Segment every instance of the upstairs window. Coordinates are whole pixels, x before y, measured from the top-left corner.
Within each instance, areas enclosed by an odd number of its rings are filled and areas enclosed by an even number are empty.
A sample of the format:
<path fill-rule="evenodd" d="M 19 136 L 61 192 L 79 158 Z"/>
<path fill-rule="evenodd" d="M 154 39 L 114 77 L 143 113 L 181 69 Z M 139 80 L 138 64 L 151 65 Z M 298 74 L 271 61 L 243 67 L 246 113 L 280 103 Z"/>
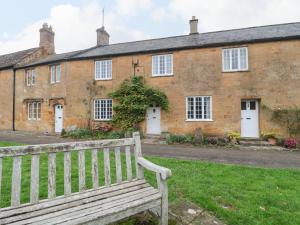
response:
<path fill-rule="evenodd" d="M 58 83 L 61 81 L 61 66 L 59 65 L 54 65 L 50 66 L 50 82 L 51 84 Z"/>
<path fill-rule="evenodd" d="M 40 120 L 41 118 L 41 102 L 32 102 L 28 103 L 28 120 Z"/>
<path fill-rule="evenodd" d="M 112 108 L 113 110 L 112 103 L 112 99 L 98 99 L 94 101 L 94 119 L 97 120 L 111 120 L 112 118 Z"/>
<path fill-rule="evenodd" d="M 212 119 L 212 97 L 210 96 L 191 96 L 186 98 L 186 116 L 188 121 L 211 121 Z"/>
<path fill-rule="evenodd" d="M 236 48 L 224 49 L 222 50 L 223 60 L 223 71 L 226 72 L 239 71 L 243 71 L 248 70 L 248 49 L 247 47 L 244 47 L 240 48 Z"/>
<path fill-rule="evenodd" d="M 33 69 L 28 69 L 30 70 L 26 70 L 25 74 L 25 78 L 26 86 L 34 86 L 36 82 L 36 77 L 35 70 Z"/>
<path fill-rule="evenodd" d="M 172 54 L 169 54 L 165 55 L 158 55 L 152 56 L 152 76 L 169 76 L 173 75 L 173 56 Z"/>
<path fill-rule="evenodd" d="M 103 60 L 99 61 L 95 61 L 95 80 L 111 80 L 112 78 L 112 60 Z"/>

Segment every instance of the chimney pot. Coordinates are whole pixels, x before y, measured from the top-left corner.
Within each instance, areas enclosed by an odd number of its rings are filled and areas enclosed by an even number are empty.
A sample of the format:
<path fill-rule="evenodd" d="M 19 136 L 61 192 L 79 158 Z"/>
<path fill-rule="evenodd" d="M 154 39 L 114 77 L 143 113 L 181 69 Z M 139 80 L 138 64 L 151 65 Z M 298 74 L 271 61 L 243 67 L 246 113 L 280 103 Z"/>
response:
<path fill-rule="evenodd" d="M 109 45 L 109 38 L 110 36 L 106 30 L 105 29 L 103 25 L 100 29 L 99 27 L 96 31 L 97 33 L 97 46 L 100 46 Z"/>
<path fill-rule="evenodd" d="M 194 16 L 191 17 L 193 18 L 189 21 L 190 25 L 190 34 L 198 34 L 198 19 Z"/>

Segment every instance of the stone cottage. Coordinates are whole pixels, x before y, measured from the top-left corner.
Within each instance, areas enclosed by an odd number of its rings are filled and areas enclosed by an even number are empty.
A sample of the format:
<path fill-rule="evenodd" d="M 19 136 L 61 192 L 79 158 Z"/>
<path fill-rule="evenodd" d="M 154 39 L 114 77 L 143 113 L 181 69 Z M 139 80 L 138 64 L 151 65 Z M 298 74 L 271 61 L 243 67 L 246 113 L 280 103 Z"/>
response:
<path fill-rule="evenodd" d="M 159 105 L 149 105 L 145 121 L 141 126 L 145 134 L 159 134 L 163 132 L 180 133 L 189 133 L 200 127 L 208 135 L 222 135 L 231 131 L 240 132 L 243 137 L 259 137 L 262 132 L 275 131 L 282 134 L 286 132 L 281 126 L 271 119 L 270 110 L 300 106 L 300 23 L 292 23 L 204 33 L 198 33 L 198 21 L 194 16 L 190 21 L 190 33 L 186 35 L 115 44 L 109 44 L 109 35 L 104 27 L 98 28 L 96 46 L 84 50 L 60 54 L 54 54 L 54 34 L 51 27 L 45 24 L 41 30 L 41 47 L 7 55 L 0 56 L 0 129 L 11 129 L 54 133 L 66 129 L 86 127 L 91 123 L 106 123 L 112 119 L 114 102 L 107 94 L 116 89 L 122 81 L 133 76 L 143 76 L 146 83 L 165 92 L 170 102 L 170 109 L 167 113 L 161 110 Z"/>

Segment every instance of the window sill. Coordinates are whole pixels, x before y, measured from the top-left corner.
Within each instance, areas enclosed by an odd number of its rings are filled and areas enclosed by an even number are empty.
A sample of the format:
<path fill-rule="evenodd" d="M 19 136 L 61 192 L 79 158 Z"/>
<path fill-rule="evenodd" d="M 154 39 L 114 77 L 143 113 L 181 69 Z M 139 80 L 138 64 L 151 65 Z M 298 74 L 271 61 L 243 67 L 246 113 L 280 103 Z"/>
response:
<path fill-rule="evenodd" d="M 111 119 L 94 119 L 94 121 L 99 122 L 108 122 L 113 120 Z"/>
<path fill-rule="evenodd" d="M 222 71 L 222 73 L 237 73 L 250 72 L 249 68 L 248 70 L 238 70 L 226 71 Z"/>
<path fill-rule="evenodd" d="M 111 78 L 109 79 L 95 79 L 95 81 L 110 81 L 114 79 Z"/>
<path fill-rule="evenodd" d="M 212 119 L 206 120 L 192 119 L 186 119 L 185 122 L 214 122 L 214 120 Z"/>
<path fill-rule="evenodd" d="M 153 75 L 153 73 L 151 77 L 173 77 L 174 75 L 174 74 L 160 75 Z"/>

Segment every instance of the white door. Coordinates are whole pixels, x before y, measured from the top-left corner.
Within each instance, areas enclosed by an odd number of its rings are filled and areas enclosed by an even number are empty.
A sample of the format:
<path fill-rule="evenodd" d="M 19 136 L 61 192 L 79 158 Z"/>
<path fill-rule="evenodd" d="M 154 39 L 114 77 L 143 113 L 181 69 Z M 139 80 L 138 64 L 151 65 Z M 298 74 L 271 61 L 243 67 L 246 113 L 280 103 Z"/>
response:
<path fill-rule="evenodd" d="M 161 133 L 160 122 L 160 107 L 151 107 L 147 109 L 147 134 L 159 134 Z"/>
<path fill-rule="evenodd" d="M 258 138 L 259 136 L 259 118 L 258 101 L 256 100 L 242 100 L 241 103 L 241 137 Z"/>
<path fill-rule="evenodd" d="M 60 133 L 62 131 L 63 127 L 63 106 L 61 105 L 56 105 L 55 108 L 55 131 L 56 133 Z"/>

